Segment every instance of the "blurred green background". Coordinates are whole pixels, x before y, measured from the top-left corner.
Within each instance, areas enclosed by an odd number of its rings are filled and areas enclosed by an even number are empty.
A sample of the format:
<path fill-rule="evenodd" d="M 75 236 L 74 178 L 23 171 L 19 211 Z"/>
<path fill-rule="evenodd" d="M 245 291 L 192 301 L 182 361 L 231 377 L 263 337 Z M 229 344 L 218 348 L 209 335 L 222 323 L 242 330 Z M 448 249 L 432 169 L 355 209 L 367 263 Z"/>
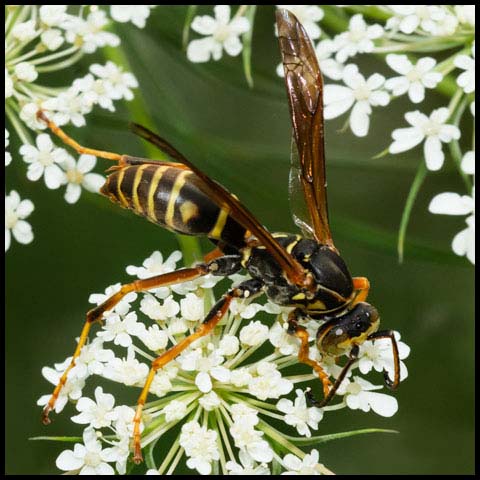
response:
<path fill-rule="evenodd" d="M 464 227 L 462 218 L 428 214 L 427 205 L 436 192 L 465 190 L 452 165 L 447 163 L 441 172 L 429 175 L 416 201 L 408 231 L 404 264 L 399 264 L 396 254 L 396 234 L 408 191 L 421 158 L 421 150 L 374 160 L 373 156 L 390 144 L 390 131 L 403 125 L 403 113 L 413 107 L 404 97 L 385 108 L 374 109 L 370 135 L 362 141 L 348 132 L 340 133 L 345 118 L 326 124 L 330 216 L 335 240 L 353 275 L 369 277 L 372 287 L 369 299 L 381 311 L 383 328 L 397 329 L 412 350 L 407 362 L 409 377 L 398 390 L 399 411 L 392 419 L 346 410 L 326 416 L 320 425 L 319 435 L 372 426 L 399 430 L 399 435 L 378 434 L 335 441 L 319 447 L 321 462 L 338 474 L 473 474 L 474 396 L 474 270 L 466 259 L 457 257 L 449 250 L 452 237 Z M 102 292 L 107 285 L 127 280 L 126 265 L 138 265 L 157 248 L 166 254 L 179 247 L 174 235 L 119 208 L 102 197 L 83 192 L 81 200 L 71 207 L 63 201 L 63 189 L 49 192 L 41 182 L 31 183 L 25 177 L 26 167 L 13 152 L 14 160 L 7 170 L 6 192 L 15 189 L 36 206 L 30 219 L 36 239 L 28 247 L 14 243 L 6 256 L 6 472 L 10 474 L 57 474 L 54 459 L 66 446 L 60 443 L 28 441 L 30 436 L 79 434 L 80 429 L 68 420 L 74 409 L 68 408 L 47 428 L 41 424 L 37 398 L 51 391 L 51 386 L 41 375 L 41 368 L 70 356 L 87 310 L 89 293 Z M 241 56 L 201 65 L 190 64 L 181 48 L 181 36 L 186 7 L 157 7 L 142 31 L 131 25 L 116 25 L 125 55 L 140 84 L 137 94 L 143 97 L 155 129 L 207 173 L 237 194 L 267 227 L 274 231 L 296 231 L 290 216 L 287 189 L 289 162 L 290 123 L 283 81 L 274 74 L 280 58 L 273 32 L 274 7 L 258 7 L 253 38 L 252 68 L 255 85 L 252 90 L 245 84 Z M 140 119 L 119 103 L 115 113 L 97 110 L 87 117 L 88 127 L 68 132 L 89 146 L 142 156 L 146 148 L 128 131 L 127 122 Z M 95 57 L 88 56 L 70 71 L 71 79 L 84 75 Z M 446 98 L 434 95 L 422 112 L 446 103 Z M 359 69 L 368 73 L 381 69 L 381 63 L 364 64 L 361 60 Z M 68 79 L 51 78 L 49 82 L 67 85 Z M 11 133 L 11 153 L 19 146 Z M 100 160 L 97 171 L 110 166 Z M 94 59 L 104 62 L 101 52 Z"/>

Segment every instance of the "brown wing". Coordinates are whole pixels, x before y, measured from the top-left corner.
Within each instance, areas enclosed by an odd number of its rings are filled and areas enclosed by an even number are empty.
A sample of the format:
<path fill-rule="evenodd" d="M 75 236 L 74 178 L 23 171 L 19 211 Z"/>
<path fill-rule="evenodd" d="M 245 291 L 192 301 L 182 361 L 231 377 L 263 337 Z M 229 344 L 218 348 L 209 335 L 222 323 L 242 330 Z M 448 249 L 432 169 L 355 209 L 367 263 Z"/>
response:
<path fill-rule="evenodd" d="M 304 284 L 307 280 L 302 266 L 282 247 L 278 243 L 272 236 L 242 204 L 222 186 L 213 180 L 196 167 L 170 144 L 166 141 L 143 126 L 133 123 L 131 126 L 132 131 L 153 144 L 172 158 L 185 165 L 193 171 L 204 183 L 203 187 L 205 193 L 220 206 L 224 207 L 229 210 L 229 215 L 233 218 L 256 237 L 262 245 L 266 247 L 281 267 L 290 281 L 295 284 L 300 285 Z"/>
<path fill-rule="evenodd" d="M 323 89 L 322 76 L 313 47 L 303 27 L 292 13 L 287 10 L 277 10 L 276 14 L 278 30 L 278 35 L 284 68 L 285 78 L 293 127 L 293 137 L 297 146 L 300 168 L 298 173 L 303 188 L 303 192 L 309 215 L 309 225 L 314 237 L 319 243 L 324 244 L 335 250 L 329 226 L 327 203 L 324 146 Z"/>

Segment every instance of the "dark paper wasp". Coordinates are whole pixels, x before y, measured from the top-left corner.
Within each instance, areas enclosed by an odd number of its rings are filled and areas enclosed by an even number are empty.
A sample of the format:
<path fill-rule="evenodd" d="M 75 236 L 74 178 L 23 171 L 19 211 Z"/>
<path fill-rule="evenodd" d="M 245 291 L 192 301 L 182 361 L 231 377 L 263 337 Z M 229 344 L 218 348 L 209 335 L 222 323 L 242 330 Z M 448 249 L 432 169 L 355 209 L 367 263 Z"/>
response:
<path fill-rule="evenodd" d="M 319 403 L 309 394 L 309 400 L 320 408 L 330 401 L 358 355 L 359 347 L 364 341 L 388 337 L 391 341 L 394 361 L 394 377 L 392 381 L 384 371 L 385 382 L 389 388 L 397 388 L 400 378 L 400 370 L 398 349 L 392 330 L 379 331 L 379 314 L 373 306 L 365 302 L 369 289 L 368 278 L 351 276 L 332 239 L 328 220 L 324 150 L 323 81 L 315 53 L 305 30 L 293 14 L 286 10 L 278 10 L 277 16 L 278 35 L 293 128 L 292 145 L 292 166 L 290 174 L 290 196 L 302 196 L 305 208 L 294 213 L 294 221 L 304 234 L 270 233 L 234 196 L 191 163 L 169 143 L 140 125 L 135 124 L 131 127 L 136 134 L 155 145 L 176 162 L 155 161 L 82 147 L 59 128 L 41 111 L 37 114 L 57 136 L 80 153 L 86 153 L 117 162 L 112 168 L 100 192 L 122 206 L 172 231 L 190 235 L 207 236 L 217 247 L 204 257 L 204 263 L 123 285 L 120 291 L 89 312 L 70 365 L 63 374 L 43 412 L 43 423 L 49 423 L 48 417 L 87 338 L 91 325 L 102 318 L 105 311 L 110 310 L 129 292 L 140 292 L 194 279 L 207 274 L 228 276 L 244 268 L 252 278 L 232 288 L 216 303 L 197 330 L 154 360 L 138 401 L 134 422 L 134 462 L 142 461 L 140 426 L 143 407 L 156 371 L 176 357 L 193 342 L 211 332 L 228 310 L 233 298 L 246 298 L 265 293 L 270 300 L 280 305 L 295 307 L 289 315 L 288 332 L 300 340 L 298 359 L 313 368 L 323 385 L 324 399 Z M 316 344 L 321 355 L 335 357 L 346 354 L 349 358 L 333 385 L 320 363 L 310 358 L 307 330 L 299 324 L 303 317 L 319 320 Z"/>

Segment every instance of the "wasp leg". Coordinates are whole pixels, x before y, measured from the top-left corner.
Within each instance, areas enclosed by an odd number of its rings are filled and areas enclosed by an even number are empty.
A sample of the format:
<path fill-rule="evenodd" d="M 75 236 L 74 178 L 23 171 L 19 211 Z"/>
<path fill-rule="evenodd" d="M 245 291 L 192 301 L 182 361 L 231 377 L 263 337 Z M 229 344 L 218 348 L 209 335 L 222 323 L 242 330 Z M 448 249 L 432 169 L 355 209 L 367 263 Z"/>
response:
<path fill-rule="evenodd" d="M 392 343 L 392 348 L 394 360 L 394 380 L 392 381 L 389 377 L 388 372 L 384 369 L 384 379 L 385 383 L 388 388 L 393 390 L 397 388 L 399 384 L 400 380 L 400 361 L 399 357 L 398 346 L 394 334 L 393 330 L 377 331 L 368 336 L 367 340 L 374 340 L 382 338 L 389 338 Z"/>
<path fill-rule="evenodd" d="M 48 118 L 42 110 L 37 111 L 37 117 L 47 124 L 49 129 L 56 135 L 66 144 L 70 146 L 80 154 L 89 154 L 98 157 L 102 158 L 116 161 L 121 162 L 123 156 L 115 153 L 98 150 L 85 147 L 77 143 L 74 139 L 69 136 L 60 128 L 52 121 Z"/>
<path fill-rule="evenodd" d="M 351 350 L 349 355 L 349 359 L 343 368 L 340 374 L 336 380 L 334 384 L 328 393 L 322 401 L 318 402 L 310 391 L 307 391 L 306 394 L 307 399 L 310 404 L 317 407 L 323 407 L 328 404 L 335 394 L 351 367 L 353 363 L 357 360 L 359 351 L 359 347 L 356 345 L 354 345 Z"/>
<path fill-rule="evenodd" d="M 367 299 L 370 287 L 370 281 L 365 277 L 353 277 L 353 287 L 355 291 L 358 291 L 354 300 L 353 304 L 360 303 L 358 302 L 363 302 Z"/>
<path fill-rule="evenodd" d="M 367 298 L 369 293 L 370 285 L 369 280 L 365 277 L 353 277 L 353 287 L 355 291 L 357 291 L 353 304 L 359 303 L 360 302 L 364 302 Z"/>
<path fill-rule="evenodd" d="M 257 280 L 248 280 L 244 282 L 228 291 L 214 306 L 210 311 L 198 329 L 192 334 L 171 348 L 154 360 L 141 393 L 138 399 L 136 413 L 134 419 L 134 454 L 133 461 L 138 464 L 143 460 L 141 450 L 141 440 L 140 425 L 143 407 L 146 401 L 151 384 L 157 371 L 179 355 L 183 351 L 196 340 L 210 333 L 223 317 L 228 310 L 231 302 L 234 298 L 245 298 L 253 296 L 259 292 L 263 284 Z"/>
<path fill-rule="evenodd" d="M 309 353 L 308 334 L 305 328 L 299 325 L 298 324 L 298 319 L 302 313 L 298 308 L 290 313 L 288 323 L 288 333 L 300 339 L 301 343 L 298 355 L 299 361 L 312 367 L 322 382 L 323 386 L 324 396 L 328 396 L 330 390 L 332 385 L 327 374 L 318 362 L 309 358 Z"/>
<path fill-rule="evenodd" d="M 83 346 L 87 340 L 89 331 L 93 323 L 100 320 L 105 312 L 114 308 L 122 299 L 126 295 L 131 292 L 139 292 L 146 291 L 156 288 L 184 282 L 192 280 L 210 273 L 214 275 L 227 276 L 232 274 L 241 269 L 240 260 L 240 256 L 232 255 L 217 258 L 208 263 L 203 263 L 191 268 L 187 268 L 141 280 L 138 280 L 122 286 L 119 292 L 112 295 L 101 304 L 87 312 L 86 321 L 83 328 L 76 348 L 71 361 L 69 365 L 62 375 L 42 413 L 42 422 L 46 425 L 50 423 L 49 414 L 54 407 L 61 390 L 66 382 L 69 371 L 75 366 L 75 362 L 79 355 Z"/>

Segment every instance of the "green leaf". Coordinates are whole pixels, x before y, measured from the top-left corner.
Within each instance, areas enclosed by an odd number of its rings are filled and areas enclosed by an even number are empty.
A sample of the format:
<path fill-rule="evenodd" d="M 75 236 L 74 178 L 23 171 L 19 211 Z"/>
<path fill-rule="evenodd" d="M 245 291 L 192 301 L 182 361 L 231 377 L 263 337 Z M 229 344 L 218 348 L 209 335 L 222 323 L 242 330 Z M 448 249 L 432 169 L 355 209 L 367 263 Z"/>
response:
<path fill-rule="evenodd" d="M 250 29 L 242 35 L 243 41 L 243 49 L 242 54 L 244 71 L 247 82 L 250 88 L 253 88 L 253 81 L 251 69 L 251 61 L 252 41 L 254 21 L 256 10 L 256 5 L 251 5 L 248 9 L 245 17 L 249 20 L 250 24 Z"/>
<path fill-rule="evenodd" d="M 285 438 L 296 445 L 302 446 L 317 445 L 344 438 L 360 435 L 372 433 L 400 433 L 395 430 L 375 428 L 365 428 L 367 429 L 362 429 L 318 436 L 307 438 L 296 437 L 290 436 L 285 436 Z"/>

